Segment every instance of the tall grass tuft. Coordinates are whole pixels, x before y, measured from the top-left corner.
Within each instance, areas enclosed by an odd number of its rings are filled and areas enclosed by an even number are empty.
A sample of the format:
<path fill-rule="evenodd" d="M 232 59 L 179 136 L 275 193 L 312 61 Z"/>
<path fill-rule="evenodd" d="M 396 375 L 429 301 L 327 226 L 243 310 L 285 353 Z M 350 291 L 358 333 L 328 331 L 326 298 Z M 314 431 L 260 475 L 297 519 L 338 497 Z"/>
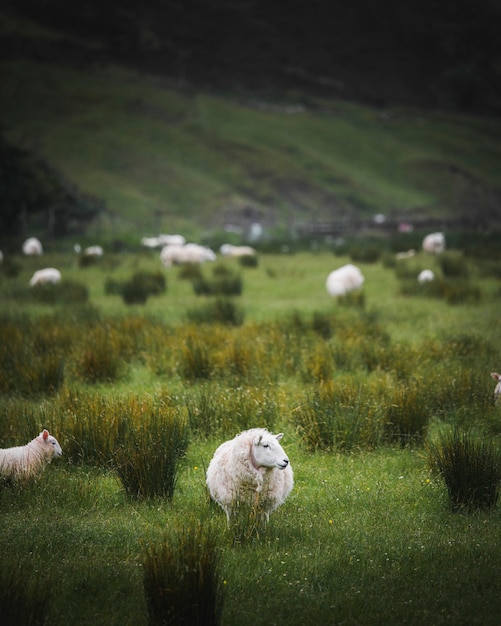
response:
<path fill-rule="evenodd" d="M 203 306 L 199 306 L 187 311 L 187 317 L 190 322 L 201 324 L 201 323 L 222 324 L 230 326 L 240 326 L 244 320 L 244 311 L 234 303 L 230 298 L 219 297 Z"/>
<path fill-rule="evenodd" d="M 213 383 L 201 385 L 196 393 L 191 390 L 185 399 L 190 430 L 198 436 L 205 436 L 220 435 L 232 437 L 241 431 L 259 424 L 272 430 L 279 419 L 279 406 L 272 389 L 240 386 L 235 388 L 220 387 Z"/>
<path fill-rule="evenodd" d="M 33 571 L 32 565 L 26 562 L 14 562 L 10 559 L 2 558 L 0 562 L 0 625 L 5 626 L 44 626 L 49 624 L 49 612 L 51 600 L 51 591 L 46 580 L 42 580 L 42 576 Z"/>
<path fill-rule="evenodd" d="M 230 272 L 221 273 L 219 269 L 219 273 L 215 275 L 210 279 L 202 275 L 196 278 L 193 282 L 194 293 L 199 296 L 201 295 L 210 296 L 238 296 L 242 294 L 243 286 L 241 276 Z"/>
<path fill-rule="evenodd" d="M 451 432 L 445 432 L 440 435 L 437 442 L 429 441 L 427 445 L 430 465 L 435 469 L 439 471 L 446 485 L 451 506 L 454 511 L 492 510 L 498 503 L 501 478 L 501 453 L 494 447 L 492 443 L 474 436 L 455 427 Z"/>
<path fill-rule="evenodd" d="M 64 360 L 60 340 L 52 325 L 35 325 L 26 318 L 15 322 L 6 320 L 0 324 L 0 393 L 14 393 L 29 396 L 46 393 L 54 393 L 61 387 L 64 381 Z"/>
<path fill-rule="evenodd" d="M 389 391 L 386 399 L 385 418 L 385 430 L 391 441 L 396 441 L 403 446 L 409 443 L 422 440 L 426 433 L 430 418 L 429 408 L 427 402 L 426 390 L 415 381 L 410 380 Z"/>
<path fill-rule="evenodd" d="M 221 623 L 224 601 L 224 584 L 221 574 L 221 561 L 216 534 L 211 527 L 198 520 L 190 522 L 178 532 L 165 537 L 160 545 L 150 545 L 146 550 L 143 566 L 143 584 L 147 605 L 149 626 L 217 626 Z"/>
<path fill-rule="evenodd" d="M 310 451 L 322 450 L 329 451 L 337 450 L 344 451 L 349 451 L 362 448 L 374 448 L 382 439 L 383 422 L 381 410 L 377 403 L 373 402 L 370 395 L 366 396 L 363 388 L 351 381 L 347 380 L 341 382 L 330 381 L 319 385 L 312 393 L 308 392 L 304 401 L 294 412 L 293 418 L 297 426 L 304 445 Z"/>
<path fill-rule="evenodd" d="M 184 419 L 176 414 L 172 413 L 166 416 L 157 414 L 146 416 L 141 424 L 124 422 L 124 428 L 121 433 L 122 441 L 117 447 L 113 456 L 113 465 L 127 494 L 135 498 L 166 497 L 169 501 L 173 497 L 177 480 L 180 460 L 185 455 L 188 445 L 187 428 Z"/>

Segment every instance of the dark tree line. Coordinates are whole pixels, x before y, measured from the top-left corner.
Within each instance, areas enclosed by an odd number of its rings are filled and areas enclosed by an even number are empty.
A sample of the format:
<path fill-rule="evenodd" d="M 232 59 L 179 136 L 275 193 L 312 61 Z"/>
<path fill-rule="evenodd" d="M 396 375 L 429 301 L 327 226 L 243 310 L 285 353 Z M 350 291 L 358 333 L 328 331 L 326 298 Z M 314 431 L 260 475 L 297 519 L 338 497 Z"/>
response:
<path fill-rule="evenodd" d="M 446 108 L 465 111 L 499 113 L 501 108 L 501 3 L 497 0 L 383 0 L 346 0 L 342 2 L 319 0 L 145 0 L 91 0 L 81 3 L 53 0 L 7 0 L 10 10 L 30 16 L 40 22 L 99 44 L 90 52 L 89 48 L 80 50 L 81 59 L 104 62 L 112 60 L 204 87 L 224 87 L 273 91 L 289 90 L 355 99 L 378 105 L 397 103 Z M 76 58 L 78 53 L 69 37 L 67 44 Z M 53 52 L 64 57 L 63 50 L 57 46 Z M 4 53 L 9 43 L 4 40 Z"/>
<path fill-rule="evenodd" d="M 83 193 L 44 160 L 29 152 L 12 145 L 0 135 L 0 232 L 3 237 L 14 236 L 22 236 L 26 233 L 28 225 L 37 224 L 45 230 L 49 237 L 57 237 L 66 235 L 74 230 L 78 231 L 87 222 L 96 216 L 104 207 L 102 201 Z"/>

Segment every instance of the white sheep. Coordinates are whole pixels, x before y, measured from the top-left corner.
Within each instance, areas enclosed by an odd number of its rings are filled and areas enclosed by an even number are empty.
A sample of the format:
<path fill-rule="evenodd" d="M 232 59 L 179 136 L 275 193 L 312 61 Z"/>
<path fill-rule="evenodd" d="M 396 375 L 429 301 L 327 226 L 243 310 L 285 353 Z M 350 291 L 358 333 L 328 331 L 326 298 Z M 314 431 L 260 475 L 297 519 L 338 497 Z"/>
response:
<path fill-rule="evenodd" d="M 104 253 L 104 251 L 102 247 L 98 245 L 94 245 L 88 247 L 84 249 L 83 254 L 84 256 L 89 257 L 102 257 Z"/>
<path fill-rule="evenodd" d="M 54 436 L 50 435 L 47 429 L 44 429 L 37 437 L 25 445 L 3 449 L 0 449 L 0 474 L 10 477 L 27 476 L 35 474 L 42 469 L 45 464 L 51 462 L 54 456 L 62 456 L 62 450 L 60 445 Z"/>
<path fill-rule="evenodd" d="M 414 257 L 416 254 L 416 250 L 414 249 L 410 249 L 406 251 L 397 252 L 395 256 L 397 260 L 401 260 Z"/>
<path fill-rule="evenodd" d="M 438 232 L 428 234 L 424 238 L 422 244 L 423 251 L 430 254 L 442 254 L 445 250 L 445 238 L 444 233 Z"/>
<path fill-rule="evenodd" d="M 419 274 L 417 278 L 417 279 L 420 284 L 424 284 L 428 282 L 432 281 L 435 279 L 435 275 L 433 271 L 429 269 L 423 269 Z"/>
<path fill-rule="evenodd" d="M 232 244 L 227 243 L 220 246 L 220 251 L 223 256 L 233 257 L 252 256 L 256 256 L 256 251 L 253 247 L 244 245 L 240 246 L 236 246 Z"/>
<path fill-rule="evenodd" d="M 156 248 L 160 248 L 167 245 L 183 245 L 187 242 L 184 236 L 177 234 L 162 234 L 155 237 L 143 237 L 141 240 L 141 244 L 146 247 L 153 249 Z"/>
<path fill-rule="evenodd" d="M 32 237 L 25 240 L 22 246 L 22 250 L 25 255 L 38 255 L 38 256 L 43 254 L 43 248 L 41 243 L 36 237 Z"/>
<path fill-rule="evenodd" d="M 496 403 L 500 402 L 501 396 L 501 375 L 495 372 L 491 372 L 491 377 L 497 382 L 496 386 L 494 390 L 494 398 Z"/>
<path fill-rule="evenodd" d="M 176 244 L 170 244 L 163 247 L 160 256 L 161 261 L 166 268 L 173 266 L 171 265 L 192 264 L 201 264 L 207 261 L 212 261 L 216 260 L 216 255 L 210 248 L 193 243 L 188 243 L 184 245 Z"/>
<path fill-rule="evenodd" d="M 56 284 L 61 281 L 62 276 L 60 271 L 52 267 L 44 268 L 35 272 L 29 282 L 29 284 L 31 287 L 42 284 Z"/>
<path fill-rule="evenodd" d="M 206 482 L 212 499 L 219 504 L 226 514 L 229 525 L 232 515 L 236 514 L 239 504 L 247 505 L 264 514 L 267 521 L 270 514 L 285 501 L 293 487 L 293 472 L 288 458 L 280 443 L 283 433 L 275 435 L 264 428 L 254 428 L 244 431 L 219 446 L 216 450 L 206 472 Z"/>
<path fill-rule="evenodd" d="M 352 264 L 347 264 L 331 272 L 328 276 L 326 282 L 326 289 L 330 296 L 341 296 L 353 291 L 360 289 L 363 285 L 365 279 L 360 269 L 356 266 Z"/>

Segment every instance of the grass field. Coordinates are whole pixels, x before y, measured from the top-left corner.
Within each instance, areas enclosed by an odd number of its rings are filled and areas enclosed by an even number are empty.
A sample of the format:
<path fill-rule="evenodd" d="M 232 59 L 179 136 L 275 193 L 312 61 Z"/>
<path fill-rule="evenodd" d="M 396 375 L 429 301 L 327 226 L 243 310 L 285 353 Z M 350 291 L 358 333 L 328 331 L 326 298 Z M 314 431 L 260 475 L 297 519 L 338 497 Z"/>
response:
<path fill-rule="evenodd" d="M 196 296 L 189 273 L 179 267 L 163 270 L 157 252 L 106 253 L 101 261 L 83 268 L 74 253 L 57 248 L 40 259 L 14 257 L 2 270 L 0 285 L 1 447 L 25 443 L 46 427 L 58 438 L 64 453 L 39 478 L 24 484 L 0 484 L 2 609 L 7 617 L 35 606 L 51 625 L 153 624 L 143 581 L 148 551 L 165 543 L 175 555 L 183 549 L 183 533 L 192 531 L 205 552 L 193 567 L 218 556 L 217 578 L 223 598 L 221 625 L 333 624 L 497 625 L 501 609 L 499 508 L 452 507 L 445 479 L 432 462 L 429 445 L 456 429 L 500 452 L 501 424 L 489 372 L 500 368 L 497 335 L 500 283 L 494 265 L 452 249 L 443 257 L 417 256 L 398 265 L 386 254 L 374 263 L 358 263 L 366 277 L 361 297 L 333 300 L 325 293 L 326 274 L 352 258 L 325 250 L 287 254 L 259 254 L 257 267 L 246 267 L 226 258 L 202 267 L 205 277 L 239 274 L 243 294 L 226 298 L 244 313 L 241 325 L 215 323 L 210 316 L 212 296 Z M 253 425 L 284 433 L 283 445 L 294 469 L 295 486 L 287 502 L 272 515 L 268 526 L 227 528 L 225 514 L 208 499 L 204 472 L 218 443 Z M 143 471 L 156 472 L 146 461 L 166 457 L 165 439 L 158 427 L 181 424 L 173 495 L 131 495 L 120 455 L 125 451 Z M 166 291 L 149 297 L 144 305 L 128 305 L 106 285 L 120 283 L 139 271 L 148 276 L 160 271 L 166 279 Z M 26 285 L 40 263 L 60 268 L 64 277 L 59 289 L 35 292 Z M 182 583 L 172 596 L 188 606 L 203 593 L 204 585 L 176 572 Z M 416 285 L 415 276 L 425 266 L 435 269 L 439 291 Z M 191 323 L 188 312 L 208 309 L 206 322 Z M 468 458 L 459 475 L 470 481 Z M 163 565 L 174 567 L 175 557 Z"/>

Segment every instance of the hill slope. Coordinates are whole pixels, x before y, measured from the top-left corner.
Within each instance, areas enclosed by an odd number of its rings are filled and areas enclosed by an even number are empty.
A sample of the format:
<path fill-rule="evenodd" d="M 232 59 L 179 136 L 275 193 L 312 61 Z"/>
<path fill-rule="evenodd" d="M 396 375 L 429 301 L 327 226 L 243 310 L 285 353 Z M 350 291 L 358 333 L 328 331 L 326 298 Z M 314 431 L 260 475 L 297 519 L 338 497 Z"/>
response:
<path fill-rule="evenodd" d="M 97 232 L 118 235 L 131 232 L 142 234 L 179 231 L 195 235 L 205 230 L 232 226 L 243 229 L 256 220 L 266 227 L 288 229 L 308 223 L 371 217 L 380 212 L 395 220 L 416 220 L 426 217 L 480 221 L 485 228 L 500 222 L 501 191 L 498 174 L 501 169 L 500 127 L 497 118 L 462 116 L 401 107 L 374 108 L 306 94 L 283 94 L 281 98 L 264 100 L 247 92 L 220 92 L 181 87 L 169 79 L 111 65 L 76 67 L 73 59 L 10 59 L 1 63 L 2 97 L 0 105 L 4 134 L 11 142 L 40 154 L 87 193 L 104 199 L 107 209 L 94 226 Z M 38 42 L 49 41 L 54 45 L 67 35 L 10 19 L 3 20 L 3 31 L 18 32 Z M 31 222 L 44 229 L 44 218 Z"/>

